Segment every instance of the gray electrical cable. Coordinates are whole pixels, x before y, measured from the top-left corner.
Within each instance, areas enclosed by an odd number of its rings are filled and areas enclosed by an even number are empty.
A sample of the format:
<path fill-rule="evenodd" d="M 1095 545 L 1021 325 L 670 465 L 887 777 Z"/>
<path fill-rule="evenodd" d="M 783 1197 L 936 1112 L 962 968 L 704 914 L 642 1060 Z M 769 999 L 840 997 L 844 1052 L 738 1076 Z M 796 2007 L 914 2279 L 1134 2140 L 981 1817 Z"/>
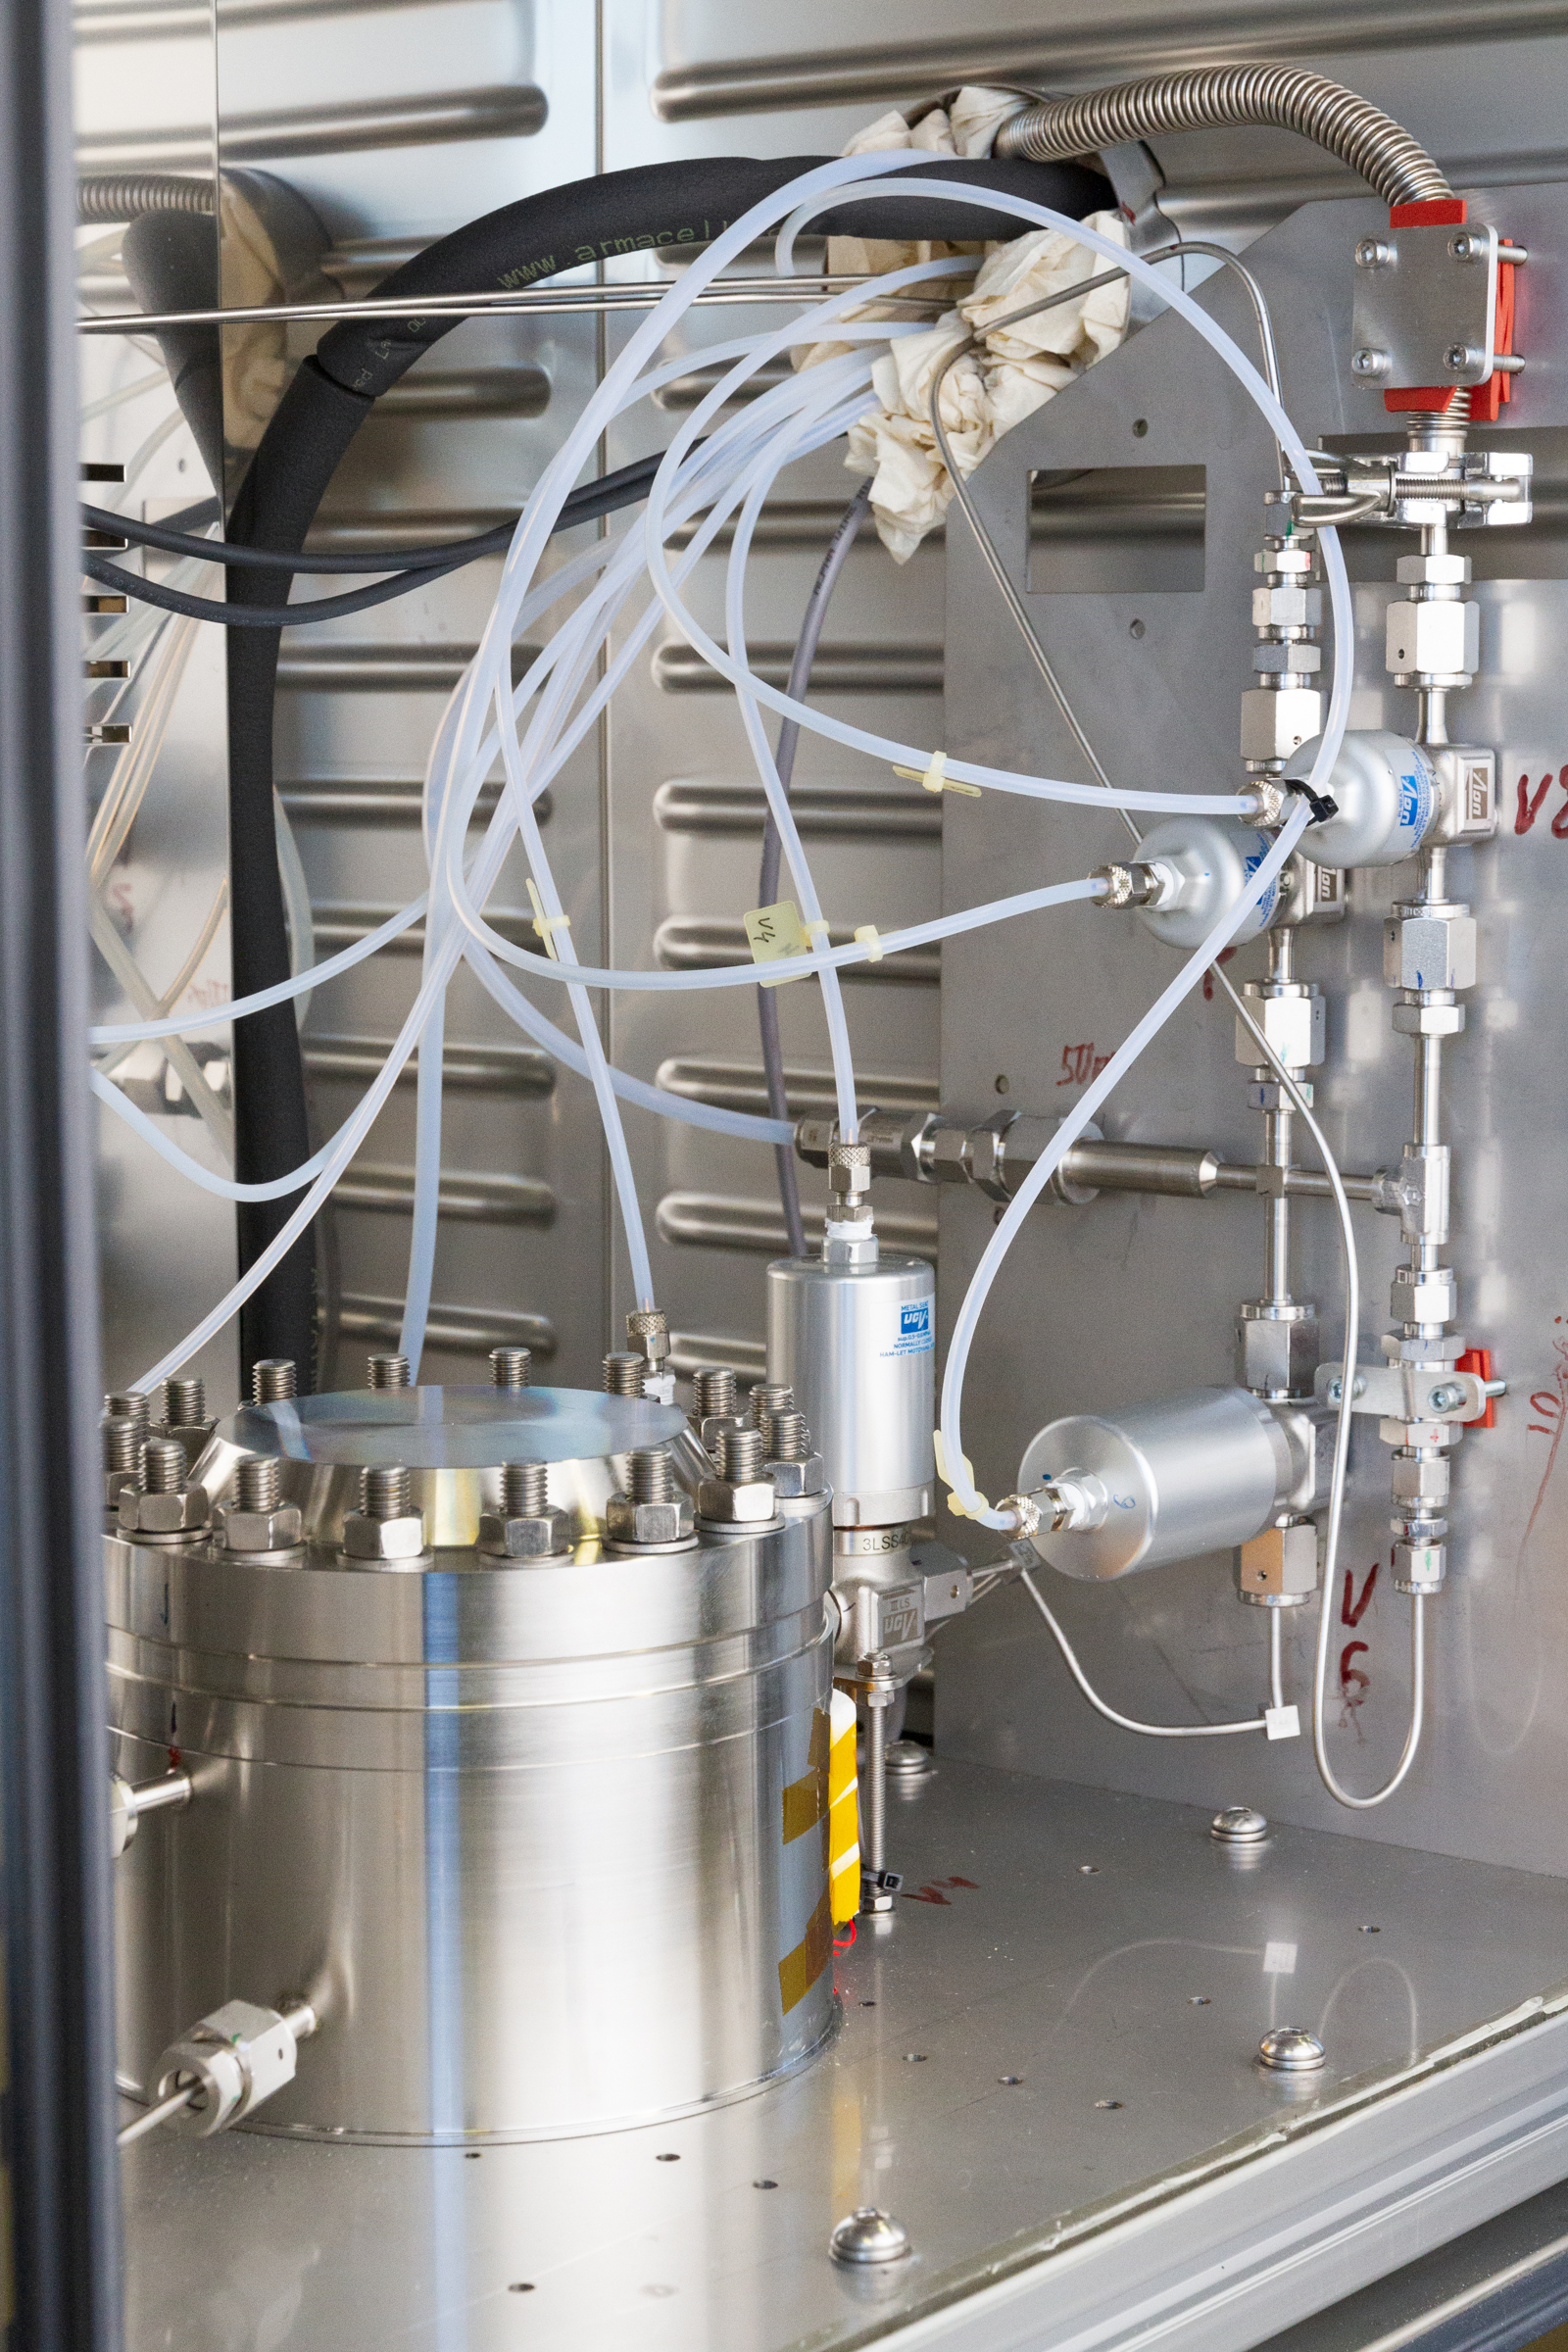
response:
<path fill-rule="evenodd" d="M 1266 1721 L 1261 1715 L 1237 1722 L 1181 1726 L 1153 1725 L 1124 1716 L 1100 1697 L 1088 1680 L 1060 1625 L 1037 1588 L 1028 1567 L 1021 1569 L 1020 1580 L 1056 1642 L 1077 1687 L 1096 1711 L 1114 1725 L 1144 1736 L 1174 1739 L 1236 1735 L 1240 1733 L 1267 1731 Z"/>
<path fill-rule="evenodd" d="M 808 597 L 791 667 L 788 692 L 793 701 L 805 700 L 833 589 L 860 526 L 870 510 L 871 476 L 858 488 L 835 528 Z M 789 1117 L 781 1046 L 776 990 L 760 987 L 757 991 L 762 1059 L 770 1116 L 781 1120 Z M 787 1239 L 788 1255 L 804 1257 L 806 1245 L 793 1145 L 775 1145 L 775 1158 Z M 780 883 L 782 843 L 771 813 L 765 819 L 759 885 L 759 906 L 773 906 Z M 787 717 L 780 726 L 774 761 L 784 794 L 790 792 L 800 729 L 797 721 Z"/>
<path fill-rule="evenodd" d="M 1437 163 L 1396 122 L 1356 93 L 1321 75 L 1291 65 L 1237 65 L 1149 77 L 1064 99 L 1041 98 L 1006 121 L 996 135 L 995 154 L 1040 162 L 1083 156 L 1162 133 L 1255 124 L 1290 129 L 1327 149 L 1357 172 L 1390 206 L 1450 197 L 1452 191 Z"/>

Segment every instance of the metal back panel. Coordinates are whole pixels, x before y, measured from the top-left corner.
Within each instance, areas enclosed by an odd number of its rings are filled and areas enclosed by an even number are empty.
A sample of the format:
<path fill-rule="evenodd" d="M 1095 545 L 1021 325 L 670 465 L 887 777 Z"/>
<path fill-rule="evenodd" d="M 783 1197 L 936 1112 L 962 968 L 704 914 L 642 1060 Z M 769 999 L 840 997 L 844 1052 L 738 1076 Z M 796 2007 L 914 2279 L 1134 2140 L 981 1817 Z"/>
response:
<path fill-rule="evenodd" d="M 1563 551 L 1548 488 L 1537 526 L 1461 537 L 1485 577 L 1480 678 L 1449 707 L 1453 734 L 1499 750 L 1505 813 L 1495 842 L 1451 854 L 1450 886 L 1480 917 L 1481 976 L 1465 1034 L 1452 1044 L 1444 1102 L 1454 1156 L 1460 1326 L 1511 1383 L 1494 1429 L 1469 1432 L 1455 1461 L 1451 1585 L 1430 1609 L 1436 1649 L 1430 1737 L 1407 1790 L 1383 1812 L 1348 1816 L 1323 1794 L 1303 1744 L 1141 1740 L 1105 1727 L 1070 1690 L 1022 1593 L 1004 1597 L 943 1636 L 942 1738 L 975 1756 L 1133 1789 L 1254 1803 L 1285 1819 L 1560 1872 L 1568 1863 L 1557 1789 L 1564 1758 L 1555 1689 L 1568 1659 L 1556 1592 L 1568 1502 L 1557 1455 L 1568 1374 L 1568 1311 L 1555 1237 L 1556 1143 L 1568 1105 L 1553 1040 L 1561 823 Z M 974 480 L 985 514 L 1021 584 L 1029 469 L 1202 464 L 1207 469 L 1206 569 L 1202 591 L 1032 596 L 1046 644 L 1113 779 L 1182 790 L 1219 789 L 1238 777 L 1237 715 L 1248 667 L 1248 600 L 1273 449 L 1250 405 L 1183 321 L 1159 320 L 1007 439 Z M 1006 1492 L 1030 1435 L 1048 1420 L 1233 1379 L 1232 1315 L 1261 1271 L 1262 1204 L 1237 1197 L 1191 1201 L 1104 1196 L 1086 1207 L 1036 1210 L 982 1323 L 964 1420 L 983 1490 Z M 943 1103 L 975 1118 L 998 1105 L 1064 1109 L 1171 976 L 1175 958 L 1132 918 L 1073 907 L 945 951 Z M 1252 1714 L 1265 1688 L 1262 1615 L 1238 1604 L 1230 1558 L 1210 1557 L 1100 1592 L 1048 1580 L 1092 1678 L 1124 1712 L 1168 1723 Z M 1328 996 L 1328 1058 L 1316 1077 L 1327 1136 L 1348 1167 L 1396 1165 L 1410 1129 L 1411 1050 L 1392 1033 L 1382 968 L 1382 919 L 1413 873 L 1408 866 L 1355 873 L 1348 921 L 1298 935 L 1298 968 Z M 1331 1744 L 1351 1787 L 1376 1787 L 1398 1753 L 1408 1707 L 1407 1604 L 1392 1592 L 1386 1449 L 1373 1419 L 1357 1420 L 1331 1663 Z M 1348 376 L 1350 251 L 1379 207 L 1311 205 L 1250 250 L 1280 332 L 1286 404 L 1305 435 L 1387 433 L 1380 396 Z M 1005 628 L 971 540 L 955 547 L 949 612 L 949 747 L 1040 773 L 1083 773 L 1016 632 Z M 1196 992 L 1111 1100 L 1102 1124 L 1111 1137 L 1209 1144 L 1228 1158 L 1256 1159 L 1257 1133 L 1223 997 Z M 947 816 L 944 893 L 957 906 L 1127 854 L 1120 820 L 993 795 Z M 1544 189 L 1494 191 L 1477 209 L 1532 244 L 1524 350 L 1555 341 L 1567 202 Z M 1410 732 L 1414 699 L 1383 683 L 1384 583 L 1357 582 L 1358 679 L 1351 723 Z M 1325 1355 L 1341 1347 L 1341 1274 L 1332 1205 L 1301 1204 L 1297 1290 L 1323 1309 Z M 1493 441 L 1533 447 L 1549 477 L 1564 408 L 1550 364 L 1526 375 Z M 1363 1283 L 1362 1359 L 1375 1361 L 1399 1237 L 1392 1223 L 1357 1209 Z M 943 1204 L 942 1319 L 950 1321 L 988 1230 L 992 1211 L 966 1197 Z M 1315 1608 L 1289 1618 L 1289 1693 L 1306 1693 Z M 1357 537 L 1354 569 L 1392 573 L 1396 533 Z M 1247 315 L 1232 288 L 1214 281 L 1202 297 L 1246 347 Z M 1236 954 L 1236 975 L 1263 969 L 1256 942 Z"/>

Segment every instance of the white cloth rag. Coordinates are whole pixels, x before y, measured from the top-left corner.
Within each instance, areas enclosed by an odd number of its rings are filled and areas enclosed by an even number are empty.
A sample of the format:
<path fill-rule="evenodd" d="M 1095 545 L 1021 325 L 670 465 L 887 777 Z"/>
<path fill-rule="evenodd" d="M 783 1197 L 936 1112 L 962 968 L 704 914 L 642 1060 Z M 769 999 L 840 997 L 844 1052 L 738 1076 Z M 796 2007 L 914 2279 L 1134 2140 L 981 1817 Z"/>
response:
<path fill-rule="evenodd" d="M 966 477 L 1001 437 L 1124 338 L 1129 312 L 1126 280 L 1064 303 L 1009 327 L 991 332 L 995 320 L 1102 272 L 1103 259 L 1060 231 L 1041 228 L 1002 245 L 829 238 L 826 267 L 833 274 L 883 273 L 923 260 L 985 253 L 972 287 L 933 329 L 895 340 L 872 371 L 878 407 L 851 427 L 846 464 L 854 472 L 873 474 L 872 509 L 879 536 L 897 562 L 903 564 L 943 517 L 955 487 L 937 449 L 929 413 L 930 384 L 943 360 L 972 333 L 979 339 L 946 373 L 940 399 L 942 423 L 955 464 Z M 948 110 L 934 108 L 913 125 L 893 110 L 856 133 L 843 151 L 847 156 L 908 149 L 970 157 L 989 154 L 997 129 L 1018 107 L 1014 93 L 965 86 Z M 1121 214 L 1107 211 L 1091 215 L 1087 224 L 1125 246 L 1126 225 Z M 808 368 L 856 347 L 828 341 L 796 352 L 796 367 Z M 859 318 L 909 318 L 906 308 L 871 301 L 850 315 Z"/>

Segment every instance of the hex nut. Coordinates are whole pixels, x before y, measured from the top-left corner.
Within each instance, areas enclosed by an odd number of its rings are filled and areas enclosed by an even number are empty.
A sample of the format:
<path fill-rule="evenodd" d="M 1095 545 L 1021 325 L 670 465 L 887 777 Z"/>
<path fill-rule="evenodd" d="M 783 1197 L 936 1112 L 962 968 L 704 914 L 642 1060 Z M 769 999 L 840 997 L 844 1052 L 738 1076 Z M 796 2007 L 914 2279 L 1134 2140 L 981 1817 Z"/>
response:
<path fill-rule="evenodd" d="M 122 1469 L 105 1472 L 105 1508 L 111 1514 L 117 1513 L 122 1495 L 127 1490 L 134 1493 L 137 1486 L 136 1472 Z"/>
<path fill-rule="evenodd" d="M 343 1525 L 342 1552 L 346 1558 L 376 1562 L 406 1561 L 419 1558 L 426 1550 L 422 1516 L 417 1514 L 386 1519 L 373 1518 L 361 1510 L 346 1514 Z"/>
<path fill-rule="evenodd" d="M 797 1498 L 814 1495 L 822 1493 L 825 1483 L 825 1465 L 822 1455 L 814 1452 L 801 1460 L 769 1461 L 763 1463 L 764 1477 L 772 1482 L 776 1496 L 780 1498 Z"/>
<path fill-rule="evenodd" d="M 1472 675 L 1479 665 L 1479 606 L 1473 602 L 1397 600 L 1388 608 L 1386 629 L 1386 669 L 1392 674 Z"/>
<path fill-rule="evenodd" d="M 762 1524 L 775 1517 L 776 1492 L 771 1477 L 739 1484 L 716 1477 L 700 1482 L 697 1510 L 705 1520 L 720 1524 L 743 1526 Z"/>
<path fill-rule="evenodd" d="M 1258 687 L 1247 690 L 1242 697 L 1241 755 L 1244 760 L 1272 760 L 1290 759 L 1301 744 L 1322 731 L 1322 696 L 1316 689 L 1295 688 L 1280 690 Z"/>
<path fill-rule="evenodd" d="M 205 1490 L 197 1486 L 174 1494 L 145 1494 L 133 1489 L 121 1494 L 119 1517 L 122 1532 L 134 1535 L 175 1536 L 198 1532 L 209 1523 L 209 1500 Z"/>
<path fill-rule="evenodd" d="M 1396 1455 L 1391 1465 L 1391 1493 L 1396 1501 L 1415 1503 L 1442 1503 L 1447 1500 L 1450 1490 L 1450 1464 L 1446 1456 L 1407 1458 Z"/>
<path fill-rule="evenodd" d="M 1286 1067 L 1295 1070 L 1322 1063 L 1325 1054 L 1326 1023 L 1325 1001 L 1319 992 L 1303 992 L 1281 996 L 1247 996 L 1247 1009 Z M 1261 1058 L 1257 1042 L 1238 1016 L 1235 1025 L 1235 1057 L 1242 1066 L 1257 1067 Z"/>
<path fill-rule="evenodd" d="M 297 1505 L 287 1504 L 269 1511 L 248 1511 L 233 1505 L 220 1507 L 213 1515 L 215 1541 L 227 1550 L 239 1552 L 265 1552 L 297 1548 L 303 1541 L 302 1513 Z"/>
<path fill-rule="evenodd" d="M 481 1515 L 476 1548 L 485 1557 L 525 1560 L 563 1555 L 570 1550 L 572 1539 L 570 1515 L 563 1508 L 551 1507 L 542 1514 L 511 1517 L 499 1512 L 486 1512 Z"/>
<path fill-rule="evenodd" d="M 1309 1393 L 1321 1350 L 1318 1320 L 1315 1315 L 1285 1319 L 1245 1316 L 1238 1324 L 1238 1375 L 1241 1385 L 1252 1390 L 1291 1395 Z"/>
<path fill-rule="evenodd" d="M 620 1492 L 610 1496 L 607 1508 L 607 1536 L 612 1543 L 642 1545 L 687 1543 L 696 1530 L 691 1498 L 683 1493 L 662 1501 L 638 1501 Z"/>
<path fill-rule="evenodd" d="M 1464 990 L 1475 985 L 1477 965 L 1477 929 L 1474 917 L 1456 910 L 1452 913 L 1396 914 L 1385 919 L 1384 977 L 1390 986 L 1418 991 Z"/>
<path fill-rule="evenodd" d="M 1254 627 L 1317 627 L 1322 619 L 1322 589 L 1288 584 L 1281 586 L 1257 586 L 1252 591 L 1252 623 Z"/>

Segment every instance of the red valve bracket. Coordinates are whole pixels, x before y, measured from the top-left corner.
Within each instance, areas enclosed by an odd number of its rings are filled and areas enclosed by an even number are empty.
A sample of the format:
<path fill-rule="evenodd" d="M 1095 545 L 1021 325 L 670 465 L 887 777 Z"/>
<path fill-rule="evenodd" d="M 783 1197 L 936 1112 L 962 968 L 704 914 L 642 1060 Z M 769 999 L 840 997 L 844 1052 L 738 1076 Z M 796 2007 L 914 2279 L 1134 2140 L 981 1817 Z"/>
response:
<path fill-rule="evenodd" d="M 1469 1348 L 1457 1358 L 1456 1367 L 1458 1371 L 1476 1375 L 1483 1381 L 1490 1381 L 1494 1378 L 1492 1349 L 1483 1348 Z M 1488 1397 L 1484 1412 L 1465 1425 L 1480 1428 L 1494 1428 L 1495 1424 L 1495 1398 Z"/>

